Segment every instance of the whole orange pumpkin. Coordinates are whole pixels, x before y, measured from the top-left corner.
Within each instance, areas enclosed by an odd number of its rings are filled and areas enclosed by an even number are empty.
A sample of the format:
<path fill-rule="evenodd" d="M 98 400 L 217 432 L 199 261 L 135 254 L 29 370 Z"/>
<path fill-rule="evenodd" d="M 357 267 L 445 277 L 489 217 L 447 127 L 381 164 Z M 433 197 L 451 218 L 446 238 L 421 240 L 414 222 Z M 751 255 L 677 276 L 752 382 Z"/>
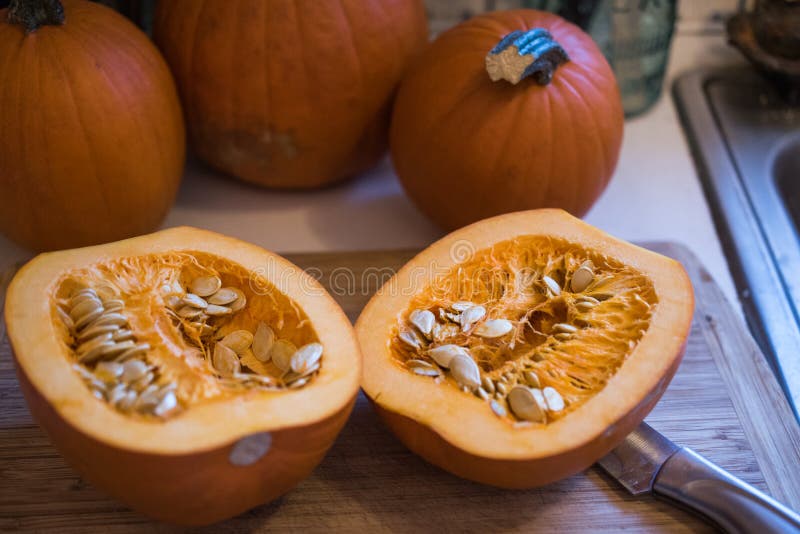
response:
<path fill-rule="evenodd" d="M 0 13 L 0 159 L 0 231 L 14 241 L 37 251 L 81 246 L 124 238 L 156 229 L 171 206 L 181 178 L 185 153 L 185 134 L 179 99 L 167 66 L 147 36 L 117 12 L 91 1 L 75 0 L 33 0 L 16 0 Z"/>
<path fill-rule="evenodd" d="M 390 139 L 395 169 L 406 190 L 421 210 L 445 228 L 455 228 L 500 213 L 543 207 L 558 207 L 580 216 L 592 206 L 610 180 L 618 158 L 623 130 L 623 115 L 618 88 L 612 70 L 591 38 L 577 27 L 552 14 L 530 10 L 517 10 L 480 15 L 442 34 L 413 67 L 403 81 L 395 103 Z M 566 53 L 566 58 L 552 55 L 559 50 Z"/>
<path fill-rule="evenodd" d="M 240 179 L 263 186 L 286 188 L 313 188 L 341 180 L 371 166 L 385 152 L 392 96 L 410 58 L 427 43 L 427 25 L 422 0 L 161 0 L 157 6 L 153 35 L 175 74 L 186 113 L 192 147 L 199 157 L 213 166 Z"/>

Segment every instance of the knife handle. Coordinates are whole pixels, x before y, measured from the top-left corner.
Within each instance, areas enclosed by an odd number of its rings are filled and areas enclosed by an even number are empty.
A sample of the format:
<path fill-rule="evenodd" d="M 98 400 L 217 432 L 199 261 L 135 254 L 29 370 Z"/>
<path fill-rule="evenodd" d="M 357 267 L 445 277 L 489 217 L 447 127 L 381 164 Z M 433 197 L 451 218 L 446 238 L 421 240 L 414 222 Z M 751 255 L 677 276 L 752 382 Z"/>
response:
<path fill-rule="evenodd" d="M 800 515 L 748 484 L 715 465 L 688 448 L 682 448 L 668 459 L 658 472 L 653 488 L 655 494 L 672 500 L 706 516 L 727 532 L 733 534 L 756 533 L 760 534 L 800 532 Z"/>

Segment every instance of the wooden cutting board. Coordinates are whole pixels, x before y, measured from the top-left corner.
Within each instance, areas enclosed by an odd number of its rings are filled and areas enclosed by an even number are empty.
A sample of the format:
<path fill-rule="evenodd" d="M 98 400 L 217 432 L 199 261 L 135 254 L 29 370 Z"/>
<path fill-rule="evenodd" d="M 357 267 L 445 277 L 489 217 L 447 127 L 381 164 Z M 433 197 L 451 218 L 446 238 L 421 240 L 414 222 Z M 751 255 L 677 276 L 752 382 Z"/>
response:
<path fill-rule="evenodd" d="M 694 532 L 710 528 L 695 517 L 651 497 L 630 497 L 615 481 L 595 467 L 548 487 L 524 491 L 501 490 L 458 479 L 428 464 L 407 451 L 382 425 L 362 395 L 346 428 L 314 474 L 281 499 L 208 529 L 213 532 L 254 530 L 289 531 L 315 531 L 424 532 L 516 530 L 558 532 L 630 529 L 649 532 Z M 654 243 L 648 247 L 681 260 L 693 280 L 697 301 L 695 318 L 684 361 L 665 395 L 646 421 L 679 444 L 689 446 L 724 468 L 793 507 L 800 510 L 800 431 L 762 354 L 707 272 L 686 249 L 674 244 Z M 45 435 L 33 422 L 18 387 L 4 327 L 0 347 L 0 531 L 23 529 L 72 531 L 171 531 L 172 527 L 151 522 L 87 484 L 62 460 Z M 372 292 L 395 270 L 413 255 L 409 250 L 336 254 L 295 255 L 289 258 L 319 277 L 354 320 Z"/>

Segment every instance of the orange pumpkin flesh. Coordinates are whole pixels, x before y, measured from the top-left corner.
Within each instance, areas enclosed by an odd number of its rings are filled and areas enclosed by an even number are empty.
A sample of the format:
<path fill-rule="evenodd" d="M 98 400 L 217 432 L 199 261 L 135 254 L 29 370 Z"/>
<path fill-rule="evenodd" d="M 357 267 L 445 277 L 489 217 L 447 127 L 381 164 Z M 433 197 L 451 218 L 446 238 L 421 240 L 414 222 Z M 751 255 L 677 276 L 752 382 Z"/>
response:
<path fill-rule="evenodd" d="M 649 412 L 665 390 L 682 357 L 693 313 L 693 292 L 686 273 L 677 262 L 616 239 L 559 210 L 534 210 L 495 217 L 458 230 L 428 248 L 402 268 L 367 305 L 355 327 L 365 359 L 362 387 L 388 426 L 408 448 L 432 463 L 462 477 L 499 487 L 524 488 L 550 483 L 586 468 L 617 445 Z M 489 379 L 498 387 L 527 387 L 525 371 L 536 374 L 537 388 L 553 387 L 565 402 L 564 410 L 543 408 L 547 412 L 539 422 L 517 417 L 506 396 L 484 400 L 475 386 L 462 391 L 453 371 L 439 365 L 429 350 L 447 344 L 465 347 L 479 367 L 482 380 Z M 408 321 L 413 310 L 453 313 L 458 302 L 485 306 L 486 315 L 466 332 L 458 327 L 444 339 L 436 337 L 450 322 L 443 315 L 429 340 Z M 484 339 L 475 334 L 479 325 L 491 319 L 510 319 L 516 329 L 498 339 Z M 594 282 L 581 291 L 571 291 L 571 278 L 586 259 L 594 264 Z M 414 374 L 420 359 L 439 371 L 437 377 Z M 402 332 L 412 332 L 423 348 L 416 350 L 398 338 Z M 561 288 L 558 296 L 548 291 L 543 277 L 550 276 Z M 562 323 L 576 326 L 574 333 L 556 336 Z M 597 302 L 589 310 L 576 307 L 578 302 L 591 300 L 595 294 Z M 491 406 L 496 401 L 506 412 L 498 415 Z"/>
<path fill-rule="evenodd" d="M 623 133 L 623 113 L 618 89 L 612 70 L 591 38 L 575 26 L 554 15 L 532 10 L 516 10 L 479 15 L 440 35 L 403 78 L 394 107 L 390 136 L 391 152 L 396 172 L 407 193 L 424 213 L 444 228 L 453 229 L 493 215 L 527 209 L 550 207 L 562 208 L 578 216 L 585 214 L 607 186 L 616 165 Z M 536 28 L 547 29 L 566 52 L 570 59 L 555 69 L 550 82 L 542 86 L 531 76 L 514 85 L 504 80 L 492 81 L 487 70 L 487 55 L 508 33 Z"/>
<path fill-rule="evenodd" d="M 189 228 L 176 228 L 111 244 L 39 255 L 19 272 L 8 289 L 5 316 L 22 388 L 32 413 L 67 460 L 91 482 L 146 515 L 169 522 L 198 525 L 221 520 L 278 497 L 306 477 L 321 460 L 345 422 L 354 404 L 360 372 L 360 356 L 351 325 L 339 307 L 313 279 L 280 257 L 243 242 L 206 231 Z M 114 299 L 103 297 L 104 307 L 119 299 L 136 341 L 150 343 L 145 358 L 160 384 L 175 382 L 179 407 L 161 418 L 146 411 L 124 410 L 94 396 L 76 367 L 79 353 L 73 349 L 74 334 L 57 310 L 80 287 L 113 287 L 118 293 Z M 300 345 L 314 341 L 324 346 L 320 367 L 301 388 L 279 386 L 292 372 L 281 373 L 274 362 L 247 364 L 243 355 L 241 377 L 227 378 L 215 375 L 213 358 L 208 368 L 181 319 L 169 311 L 160 292 L 162 284 L 210 271 L 218 273 L 224 284 L 239 287 L 246 296 L 246 306 L 231 315 L 204 319 L 219 329 L 199 347 L 216 346 L 225 334 L 241 329 L 253 330 L 260 320 L 272 326 L 278 338 Z M 257 374 L 277 386 L 265 387 L 239 379 Z M 88 362 L 81 369 L 93 370 Z"/>
<path fill-rule="evenodd" d="M 407 63 L 427 42 L 427 25 L 422 0 L 274 0 L 166 0 L 158 3 L 154 24 L 154 37 L 176 76 L 186 112 L 192 147 L 199 157 L 216 168 L 248 182 L 269 187 L 301 189 L 317 187 L 339 181 L 372 166 L 385 153 L 391 102 Z"/>
<path fill-rule="evenodd" d="M 172 205 L 183 170 L 185 150 L 185 134 L 178 95 L 167 65 L 147 36 L 117 12 L 99 4 L 83 0 L 63 0 L 65 22 L 61 25 L 45 24 L 27 34 L 21 23 L 9 21 L 9 10 L 0 10 L 0 78 L 5 80 L 0 97 L 0 131 L 4 135 L 0 148 L 0 231 L 15 242 L 38 251 L 82 246 L 130 237 L 156 229 Z M 19 4 L 40 5 L 42 0 L 22 0 Z"/>

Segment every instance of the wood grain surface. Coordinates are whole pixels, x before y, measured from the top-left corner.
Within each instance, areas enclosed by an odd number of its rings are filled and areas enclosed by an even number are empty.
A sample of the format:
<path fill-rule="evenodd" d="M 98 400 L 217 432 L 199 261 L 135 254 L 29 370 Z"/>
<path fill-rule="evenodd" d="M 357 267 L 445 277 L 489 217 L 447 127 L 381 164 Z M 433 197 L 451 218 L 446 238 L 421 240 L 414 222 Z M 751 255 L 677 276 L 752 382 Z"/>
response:
<path fill-rule="evenodd" d="M 410 453 L 384 428 L 362 395 L 350 420 L 332 449 L 313 475 L 282 498 L 206 530 L 217 532 L 265 531 L 476 532 L 517 531 L 566 532 L 628 529 L 645 532 L 698 532 L 710 527 L 690 514 L 650 497 L 631 498 L 617 483 L 596 467 L 544 488 L 524 491 L 500 490 L 461 480 L 433 467 Z M 649 247 L 681 260 L 692 278 L 697 296 L 697 310 L 685 358 L 668 391 L 646 421 L 677 443 L 689 446 L 734 474 L 797 509 L 800 504 L 800 431 L 761 353 L 715 283 L 687 250 L 674 244 L 654 243 Z M 0 329 L 0 531 L 37 530 L 124 532 L 171 532 L 179 529 L 149 521 L 90 486 L 62 460 L 28 412 L 17 383 L 4 327 Z M 414 254 L 407 251 L 293 255 L 289 258 L 319 277 L 353 320 L 384 278 Z"/>

